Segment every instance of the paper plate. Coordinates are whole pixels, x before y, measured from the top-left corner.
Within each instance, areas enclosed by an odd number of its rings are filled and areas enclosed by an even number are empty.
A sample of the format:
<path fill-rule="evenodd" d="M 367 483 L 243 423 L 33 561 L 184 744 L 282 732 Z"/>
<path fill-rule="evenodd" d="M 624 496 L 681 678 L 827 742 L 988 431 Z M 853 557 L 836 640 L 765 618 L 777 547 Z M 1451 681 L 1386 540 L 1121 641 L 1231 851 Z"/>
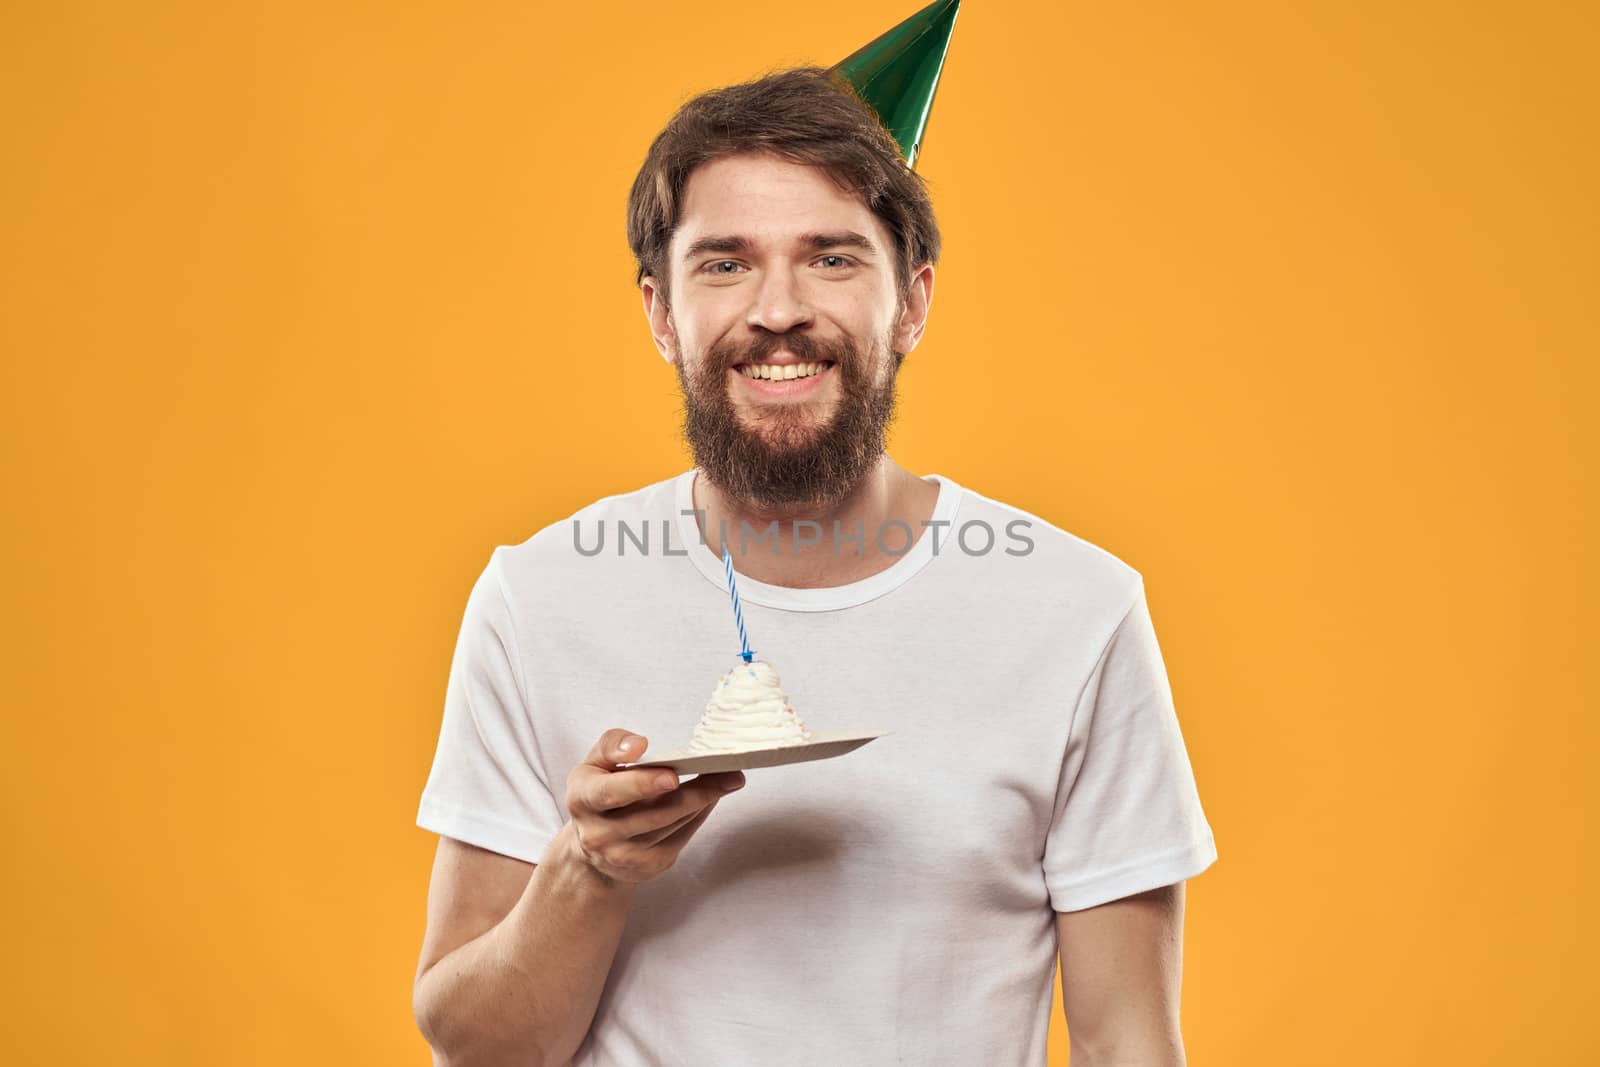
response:
<path fill-rule="evenodd" d="M 783 765 L 831 758 L 845 754 L 892 731 L 846 731 L 814 732 L 810 741 L 798 744 L 724 753 L 693 753 L 685 747 L 664 752 L 647 760 L 617 765 L 619 769 L 639 767 L 666 766 L 681 774 L 712 773 Z"/>

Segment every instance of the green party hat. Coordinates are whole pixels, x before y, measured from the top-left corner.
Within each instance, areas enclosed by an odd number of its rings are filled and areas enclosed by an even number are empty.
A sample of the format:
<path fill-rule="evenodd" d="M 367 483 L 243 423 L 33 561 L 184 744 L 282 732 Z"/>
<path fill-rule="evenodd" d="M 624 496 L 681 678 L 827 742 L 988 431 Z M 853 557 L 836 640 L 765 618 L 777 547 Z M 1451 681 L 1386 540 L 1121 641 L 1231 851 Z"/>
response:
<path fill-rule="evenodd" d="M 936 0 L 835 65 L 831 70 L 848 82 L 875 111 L 897 143 L 909 167 L 914 165 L 924 134 L 961 0 Z"/>

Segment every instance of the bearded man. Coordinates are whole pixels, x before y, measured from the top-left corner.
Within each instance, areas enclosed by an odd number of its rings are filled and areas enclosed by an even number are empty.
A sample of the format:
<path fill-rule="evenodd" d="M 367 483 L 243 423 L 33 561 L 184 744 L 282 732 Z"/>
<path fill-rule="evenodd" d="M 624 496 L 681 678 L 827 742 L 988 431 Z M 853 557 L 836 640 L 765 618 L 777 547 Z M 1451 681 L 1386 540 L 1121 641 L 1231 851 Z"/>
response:
<path fill-rule="evenodd" d="M 518 545 L 497 547 L 469 597 L 418 824 L 440 835 L 413 1006 L 440 1064 L 1043 1064 L 1057 954 L 1075 1064 L 1178 1064 L 1183 883 L 1217 858 L 1176 719 L 1139 572 L 1105 550 L 940 475 L 914 476 L 884 451 L 899 372 L 927 326 L 940 238 L 926 189 L 873 109 L 826 70 L 802 67 L 702 95 L 684 105 L 653 144 L 629 196 L 628 233 L 653 342 L 678 375 L 694 468 L 655 485 L 602 499 Z M 843 758 L 680 779 L 671 769 L 630 766 L 688 735 L 695 702 L 726 663 L 732 633 L 725 562 L 736 568 L 744 622 L 789 680 L 789 692 L 815 725 L 886 727 L 892 734 Z"/>

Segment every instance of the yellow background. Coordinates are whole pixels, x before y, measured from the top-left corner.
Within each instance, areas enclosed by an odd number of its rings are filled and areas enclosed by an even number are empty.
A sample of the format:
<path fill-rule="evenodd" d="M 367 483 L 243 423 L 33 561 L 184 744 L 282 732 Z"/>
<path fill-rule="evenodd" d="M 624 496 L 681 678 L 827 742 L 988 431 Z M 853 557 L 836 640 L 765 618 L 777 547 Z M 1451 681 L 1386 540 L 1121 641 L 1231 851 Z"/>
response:
<path fill-rule="evenodd" d="M 687 94 L 789 63 L 835 60 L 916 9 L 913 3 L 583 4 L 9 4 L 0 18 L 0 338 L 4 347 L 5 609 L 6 1061 L 60 1064 L 427 1064 L 408 1006 L 434 837 L 413 827 L 465 595 L 490 553 L 589 502 L 681 471 L 675 381 L 648 341 L 623 233 L 624 195 L 651 136 Z M 1380 3 L 1136 5 L 968 0 L 921 159 L 947 240 L 928 335 L 905 369 L 895 456 L 1052 519 L 1143 571 L 1220 862 L 1189 885 L 1183 1019 L 1194 1065 L 1594 1063 L 1595 808 L 1594 551 L 1596 197 L 1595 17 L 1580 4 Z M 1067 1061 L 1058 1013 L 1053 1063 Z"/>

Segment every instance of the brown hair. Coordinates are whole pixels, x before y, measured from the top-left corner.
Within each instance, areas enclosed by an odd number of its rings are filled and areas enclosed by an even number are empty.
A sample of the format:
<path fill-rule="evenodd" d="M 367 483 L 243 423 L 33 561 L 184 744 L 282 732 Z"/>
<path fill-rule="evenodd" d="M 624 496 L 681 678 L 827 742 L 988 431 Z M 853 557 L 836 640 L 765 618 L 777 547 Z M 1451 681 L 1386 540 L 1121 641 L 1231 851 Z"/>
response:
<path fill-rule="evenodd" d="M 703 93 L 685 102 L 654 140 L 629 194 L 627 220 L 628 241 L 638 264 L 635 286 L 651 275 L 667 292 L 667 249 L 679 222 L 682 199 L 689 176 L 699 165 L 739 153 L 764 152 L 793 162 L 821 167 L 843 190 L 857 194 L 884 225 L 894 241 L 899 298 L 906 298 L 913 271 L 924 262 L 938 262 L 940 235 L 924 180 L 906 164 L 895 142 L 871 107 L 845 82 L 819 67 L 800 67 L 770 73 L 756 80 Z"/>

